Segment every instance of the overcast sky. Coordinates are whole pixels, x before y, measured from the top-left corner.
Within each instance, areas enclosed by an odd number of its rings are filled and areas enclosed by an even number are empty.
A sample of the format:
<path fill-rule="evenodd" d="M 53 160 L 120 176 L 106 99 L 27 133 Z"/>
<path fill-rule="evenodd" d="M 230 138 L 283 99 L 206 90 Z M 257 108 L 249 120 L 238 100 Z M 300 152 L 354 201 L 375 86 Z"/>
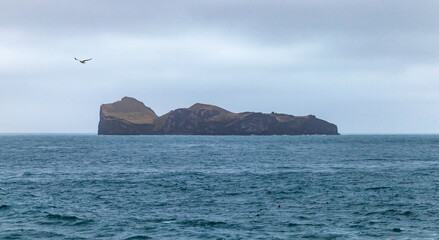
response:
<path fill-rule="evenodd" d="M 439 1 L 358 0 L 247 0 L 194 0 L 126 1 L 0 0 L 0 133 L 96 133 L 99 119 L 99 104 L 114 102 L 125 96 L 137 98 L 161 115 L 175 108 L 188 107 L 197 102 L 217 105 L 234 112 L 252 111 L 265 112 L 273 111 L 298 115 L 313 114 L 320 118 L 336 124 L 342 133 L 439 133 Z M 85 65 L 75 61 L 73 57 L 94 59 Z"/>

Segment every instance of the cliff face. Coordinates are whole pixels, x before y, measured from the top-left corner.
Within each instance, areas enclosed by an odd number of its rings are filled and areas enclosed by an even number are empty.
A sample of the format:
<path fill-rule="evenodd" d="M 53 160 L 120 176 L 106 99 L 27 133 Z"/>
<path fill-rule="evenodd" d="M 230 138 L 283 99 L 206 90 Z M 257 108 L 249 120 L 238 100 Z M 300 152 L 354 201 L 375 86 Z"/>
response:
<path fill-rule="evenodd" d="M 338 135 L 337 126 L 317 118 L 312 115 L 300 117 L 284 114 L 279 114 L 275 113 L 267 114 L 250 112 L 238 113 L 233 113 L 216 106 L 198 103 L 188 108 L 182 108 L 174 110 L 162 116 L 158 117 L 151 109 L 147 107 L 141 102 L 133 98 L 125 97 L 123 99 L 112 104 L 105 104 L 101 105 L 100 114 L 100 120 L 98 130 L 99 135 L 182 135 L 275 135 L 312 135 L 316 134 L 333 135 Z"/>
<path fill-rule="evenodd" d="M 111 104 L 103 104 L 100 108 L 100 120 L 98 128 L 98 135 L 136 135 L 145 134 L 152 130 L 154 120 L 158 117 L 153 110 L 147 107 L 141 102 L 133 98 L 127 97 L 121 98 L 121 100 Z"/>

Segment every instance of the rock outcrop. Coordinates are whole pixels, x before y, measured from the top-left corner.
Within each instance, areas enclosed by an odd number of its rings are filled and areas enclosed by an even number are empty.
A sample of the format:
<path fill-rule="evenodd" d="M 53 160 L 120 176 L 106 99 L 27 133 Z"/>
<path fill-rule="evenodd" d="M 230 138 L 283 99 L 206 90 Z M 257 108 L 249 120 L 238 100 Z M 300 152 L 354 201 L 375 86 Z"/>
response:
<path fill-rule="evenodd" d="M 111 104 L 102 104 L 100 110 L 100 120 L 98 130 L 98 135 L 314 135 L 318 134 L 325 135 L 338 135 L 337 126 L 333 124 L 317 118 L 313 115 L 303 116 L 297 116 L 275 113 L 268 114 L 251 112 L 233 113 L 219 107 L 211 105 L 197 103 L 190 107 L 173 110 L 166 114 L 160 117 L 155 114 L 153 110 L 147 107 L 141 102 L 133 98 L 125 97 L 120 100 Z"/>

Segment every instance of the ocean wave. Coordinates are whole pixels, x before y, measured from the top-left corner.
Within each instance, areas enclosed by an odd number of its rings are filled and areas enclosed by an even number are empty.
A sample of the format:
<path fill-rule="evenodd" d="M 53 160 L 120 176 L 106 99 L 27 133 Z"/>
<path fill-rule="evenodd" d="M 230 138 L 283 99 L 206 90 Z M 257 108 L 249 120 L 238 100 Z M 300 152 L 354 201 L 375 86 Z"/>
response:
<path fill-rule="evenodd" d="M 74 216 L 67 215 L 53 214 L 48 214 L 47 213 L 46 218 L 50 219 L 66 221 L 74 221 L 81 220 L 78 217 Z"/>
<path fill-rule="evenodd" d="M 386 187 L 382 186 L 384 187 L 369 187 L 364 189 L 367 191 L 375 191 L 387 189 L 390 189 L 390 187 Z"/>
<path fill-rule="evenodd" d="M 222 221 L 212 221 L 201 219 L 195 219 L 191 220 L 186 220 L 180 221 L 177 223 L 191 227 L 222 227 L 226 228 L 230 226 L 231 225 L 227 223 Z"/>
<path fill-rule="evenodd" d="M 0 206 L 0 210 L 6 210 L 11 208 L 11 206 L 10 205 L 6 205 L 4 204 Z"/>
<path fill-rule="evenodd" d="M 5 231 L 0 236 L 1 239 L 45 239 L 54 238 L 58 239 L 67 237 L 63 234 L 51 231 L 32 229 L 21 228 L 17 228 L 17 229 Z M 77 239 L 79 238 L 74 238 Z"/>
<path fill-rule="evenodd" d="M 367 216 L 376 215 L 393 216 L 391 215 L 398 216 L 412 216 L 414 213 L 411 211 L 402 211 L 395 209 L 386 209 L 388 210 L 379 211 L 375 211 L 369 212 L 365 214 Z"/>
<path fill-rule="evenodd" d="M 76 216 L 65 215 L 57 214 L 47 214 L 45 217 L 46 220 L 39 221 L 38 223 L 42 225 L 53 225 L 74 226 L 81 226 L 90 224 L 94 223 L 94 220 L 90 219 L 82 219 Z"/>
<path fill-rule="evenodd" d="M 147 239 L 151 239 L 153 238 L 143 235 L 137 235 L 135 236 L 130 237 L 123 239 L 126 240 L 142 240 Z"/>
<path fill-rule="evenodd" d="M 37 146 L 34 148 L 42 150 L 53 150 L 68 149 L 74 149 L 74 147 L 68 146 Z"/>
<path fill-rule="evenodd" d="M 27 172 L 25 172 L 20 176 L 25 177 L 26 177 L 34 175 L 33 173 L 29 172 L 25 171 Z"/>
<path fill-rule="evenodd" d="M 81 220 L 76 222 L 73 224 L 71 225 L 76 226 L 80 226 L 90 224 L 94 222 L 93 220 L 89 219 L 84 219 L 86 220 Z"/>

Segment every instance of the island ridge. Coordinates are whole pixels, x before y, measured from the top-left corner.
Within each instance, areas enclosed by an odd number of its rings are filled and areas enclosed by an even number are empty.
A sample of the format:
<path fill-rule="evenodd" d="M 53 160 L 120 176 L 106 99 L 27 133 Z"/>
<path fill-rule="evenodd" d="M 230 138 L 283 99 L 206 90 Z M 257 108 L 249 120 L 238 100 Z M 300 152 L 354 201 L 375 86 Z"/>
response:
<path fill-rule="evenodd" d="M 188 108 L 181 108 L 173 110 L 162 116 L 157 116 L 153 110 L 134 98 L 124 96 L 121 100 L 111 104 L 103 104 L 100 108 L 100 119 L 98 129 L 98 135 L 339 135 L 338 130 L 336 125 L 317 118 L 313 115 L 303 116 L 295 116 L 286 114 L 274 113 L 267 114 L 256 112 L 252 112 L 234 113 L 213 105 L 197 103 Z"/>

